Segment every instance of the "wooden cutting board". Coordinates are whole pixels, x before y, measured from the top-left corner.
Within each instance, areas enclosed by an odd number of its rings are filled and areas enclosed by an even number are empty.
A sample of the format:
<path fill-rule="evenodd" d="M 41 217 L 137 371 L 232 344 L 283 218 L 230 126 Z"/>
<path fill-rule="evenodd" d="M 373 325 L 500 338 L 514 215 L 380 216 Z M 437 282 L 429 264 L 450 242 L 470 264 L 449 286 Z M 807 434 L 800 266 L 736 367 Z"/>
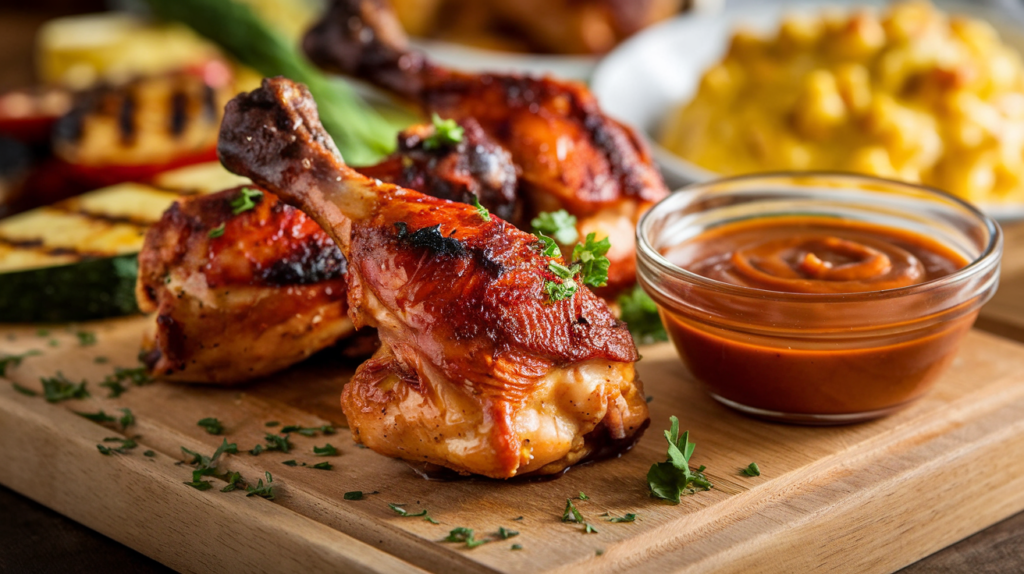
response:
<path fill-rule="evenodd" d="M 269 420 L 308 427 L 344 423 L 337 397 L 352 367 L 323 354 L 273 379 L 231 389 L 151 383 L 110 399 L 98 383 L 117 366 L 134 367 L 142 319 L 133 318 L 38 332 L 36 327 L 0 328 L 0 354 L 37 349 L 43 353 L 7 370 L 8 379 L 30 389 L 40 389 L 39 378 L 61 371 L 73 380 L 88 379 L 91 397 L 54 404 L 17 392 L 13 384 L 0 384 L 0 482 L 170 566 L 186 572 L 302 571 L 306 572 L 409 571 L 475 572 L 602 571 L 769 572 L 892 571 L 1023 509 L 1024 506 L 1024 346 L 980 332 L 971 332 L 952 368 L 924 400 L 889 418 L 857 426 L 814 428 L 769 424 L 746 418 L 717 405 L 686 377 L 670 345 L 645 347 L 639 369 L 651 401 L 653 425 L 635 449 L 620 458 L 579 467 L 556 480 L 537 482 L 477 480 L 424 481 L 403 463 L 354 446 L 345 428 L 330 436 L 291 435 L 292 452 L 244 453 L 264 440 Z M 645 476 L 650 465 L 666 458 L 663 431 L 674 413 L 697 444 L 692 463 L 705 466 L 715 488 L 671 505 L 648 497 Z M 276 497 L 272 502 L 237 491 L 197 490 L 182 483 L 191 480 L 191 467 L 182 464 L 181 446 L 210 455 L 222 440 L 195 424 L 203 417 L 217 417 L 243 454 L 226 456 L 224 466 L 253 481 L 271 471 Z M 103 456 L 95 446 L 120 432 L 77 416 L 72 411 L 119 413 L 129 407 L 138 421 L 125 432 L 141 444 L 126 455 Z M 520 535 L 474 548 L 440 541 L 455 527 L 469 527 L 481 536 L 504 527 Z M 560 520 L 567 499 L 583 491 L 590 499 L 575 502 L 597 534 Z M 424 509 L 440 524 L 396 514 L 387 504 L 400 503 L 412 514 Z M 329 442 L 339 450 L 337 457 L 314 457 L 312 448 Z M 95 332 L 97 343 L 81 346 L 74 330 Z M 754 460 L 761 467 L 761 477 L 744 477 L 739 471 Z M 604 515 L 637 514 L 634 523 L 609 523 Z M 357 501 L 343 500 L 345 491 L 379 492 Z M 327 459 L 333 470 L 310 468 Z M 309 466 L 285 466 L 286 459 Z"/>

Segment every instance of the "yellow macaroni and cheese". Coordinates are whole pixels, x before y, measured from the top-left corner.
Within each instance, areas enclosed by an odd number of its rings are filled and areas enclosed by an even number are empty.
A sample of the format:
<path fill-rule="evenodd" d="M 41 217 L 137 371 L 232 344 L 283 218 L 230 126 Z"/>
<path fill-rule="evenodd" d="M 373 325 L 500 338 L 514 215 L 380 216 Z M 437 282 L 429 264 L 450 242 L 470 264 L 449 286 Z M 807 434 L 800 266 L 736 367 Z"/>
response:
<path fill-rule="evenodd" d="M 864 11 L 846 15 L 788 16 L 773 39 L 742 31 L 736 32 L 724 60 L 705 73 L 695 98 L 671 117 L 661 135 L 661 143 L 680 156 L 712 172 L 729 175 L 776 170 L 837 170 L 859 172 L 934 186 L 980 204 L 1024 200 L 1024 72 L 1020 55 L 1002 42 L 992 27 L 981 20 L 943 14 L 926 2 L 897 3 L 882 14 Z"/>

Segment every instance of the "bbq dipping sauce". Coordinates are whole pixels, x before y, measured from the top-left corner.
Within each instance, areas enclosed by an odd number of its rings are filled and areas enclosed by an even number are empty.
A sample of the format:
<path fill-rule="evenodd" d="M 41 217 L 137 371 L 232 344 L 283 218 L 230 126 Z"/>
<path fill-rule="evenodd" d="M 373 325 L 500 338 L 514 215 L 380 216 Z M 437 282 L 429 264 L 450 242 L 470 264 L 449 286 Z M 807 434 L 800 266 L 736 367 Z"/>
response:
<path fill-rule="evenodd" d="M 844 174 L 781 174 L 733 178 L 692 186 L 665 199 L 643 216 L 638 228 L 638 274 L 642 285 L 656 302 L 671 339 L 691 374 L 721 403 L 745 413 L 767 419 L 808 424 L 842 424 L 886 415 L 922 396 L 954 358 L 960 342 L 997 286 L 1002 240 L 997 224 L 974 208 L 946 194 L 902 183 Z"/>

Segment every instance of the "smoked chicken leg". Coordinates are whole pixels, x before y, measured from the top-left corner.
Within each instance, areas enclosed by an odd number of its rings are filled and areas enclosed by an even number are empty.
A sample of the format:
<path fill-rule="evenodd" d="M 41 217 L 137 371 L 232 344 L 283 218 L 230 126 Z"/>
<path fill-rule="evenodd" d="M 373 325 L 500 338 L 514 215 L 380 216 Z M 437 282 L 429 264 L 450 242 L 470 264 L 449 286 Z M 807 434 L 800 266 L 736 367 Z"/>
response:
<path fill-rule="evenodd" d="M 384 0 L 336 0 L 323 20 L 307 33 L 303 46 L 313 62 L 327 69 L 360 78 L 419 104 L 424 111 L 459 120 L 472 117 L 488 135 L 507 150 L 520 173 L 526 221 L 539 213 L 565 209 L 577 217 L 580 238 L 594 231 L 598 239 L 610 237 L 612 245 L 608 284 L 601 292 L 608 296 L 635 284 L 635 225 L 641 214 L 668 193 L 644 143 L 631 129 L 603 115 L 593 95 L 582 84 L 511 74 L 472 74 L 456 72 L 434 64 L 418 52 L 409 50 L 400 24 Z"/>
<path fill-rule="evenodd" d="M 562 300 L 551 300 L 544 286 L 556 279 L 549 267 L 564 260 L 544 255 L 543 242 L 477 207 L 432 197 L 364 176 L 346 166 L 321 125 L 312 98 L 304 87 L 282 78 L 265 80 L 260 90 L 238 96 L 227 105 L 218 150 L 224 165 L 307 212 L 335 241 L 348 261 L 348 312 L 355 325 L 376 327 L 382 346 L 345 387 L 341 402 L 355 439 L 382 454 L 500 479 L 531 473 L 554 473 L 590 456 L 631 447 L 649 421 L 646 402 L 634 365 L 639 356 L 626 326 L 614 318 L 603 301 L 583 286 Z"/>

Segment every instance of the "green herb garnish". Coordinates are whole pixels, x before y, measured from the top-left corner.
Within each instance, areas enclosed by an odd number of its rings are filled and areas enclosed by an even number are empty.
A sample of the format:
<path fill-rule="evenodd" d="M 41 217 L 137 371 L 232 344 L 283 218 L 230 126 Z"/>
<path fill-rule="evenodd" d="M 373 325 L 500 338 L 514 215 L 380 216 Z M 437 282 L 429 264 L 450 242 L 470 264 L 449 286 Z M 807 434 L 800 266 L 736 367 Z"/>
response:
<path fill-rule="evenodd" d="M 143 456 L 152 458 L 156 456 L 156 453 L 152 450 L 147 450 L 143 452 Z"/>
<path fill-rule="evenodd" d="M 263 197 L 263 192 L 258 190 L 247 187 L 242 187 L 236 197 L 231 200 L 230 205 L 232 208 L 232 213 L 236 215 L 252 209 L 256 207 L 256 201 Z"/>
<path fill-rule="evenodd" d="M 226 478 L 228 484 L 221 489 L 221 492 L 230 492 L 236 490 L 243 482 L 242 477 L 239 472 L 230 472 Z"/>
<path fill-rule="evenodd" d="M 607 521 L 613 523 L 625 523 L 634 522 L 636 518 L 636 514 L 631 513 L 627 513 L 622 517 L 613 517 L 608 519 Z"/>
<path fill-rule="evenodd" d="M 101 410 L 95 413 L 88 413 L 73 411 L 80 416 L 94 422 L 99 423 L 113 422 L 117 420 L 115 417 L 107 415 L 103 410 Z"/>
<path fill-rule="evenodd" d="M 338 450 L 329 443 L 322 447 L 318 447 L 314 446 L 313 451 L 316 456 L 338 456 Z"/>
<path fill-rule="evenodd" d="M 99 386 L 107 388 L 111 391 L 107 398 L 116 398 L 128 390 L 122 385 L 120 381 L 108 379 L 98 384 Z"/>
<path fill-rule="evenodd" d="M 577 241 L 579 236 L 576 228 L 577 218 L 566 211 L 566 210 L 562 209 L 554 212 L 543 212 L 539 214 L 530 222 L 535 233 L 539 234 L 541 233 L 554 238 L 560 245 L 570 245 Z"/>
<path fill-rule="evenodd" d="M 608 274 L 610 263 L 606 255 L 611 246 L 610 239 L 606 237 L 599 241 L 595 241 L 595 233 L 589 233 L 586 237 L 584 243 L 575 245 L 572 254 L 573 266 L 579 265 L 579 272 L 584 284 L 593 287 L 602 287 L 607 284 Z"/>
<path fill-rule="evenodd" d="M 226 223 L 222 223 L 216 227 L 212 229 L 208 232 L 208 238 L 218 238 L 222 237 L 225 233 L 226 227 Z"/>
<path fill-rule="evenodd" d="M 277 421 L 269 421 L 265 423 L 266 428 L 267 427 L 275 427 L 280 425 L 281 423 Z"/>
<path fill-rule="evenodd" d="M 264 450 L 262 445 L 258 444 L 248 452 L 252 455 L 257 456 Z"/>
<path fill-rule="evenodd" d="M 747 476 L 752 477 L 760 476 L 761 472 L 756 462 L 751 462 L 746 468 L 742 469 L 743 474 Z"/>
<path fill-rule="evenodd" d="M 350 491 L 343 494 L 344 500 L 351 500 L 349 501 L 361 500 L 365 497 L 362 491 Z"/>
<path fill-rule="evenodd" d="M 297 461 L 293 460 L 282 461 L 284 465 L 294 467 L 298 466 L 298 465 Z"/>
<path fill-rule="evenodd" d="M 520 532 L 506 529 L 503 527 L 499 527 L 497 534 L 498 537 L 503 540 L 506 540 L 512 537 L 518 536 Z"/>
<path fill-rule="evenodd" d="M 103 356 L 96 356 L 92 361 L 96 364 L 106 364 L 109 360 L 107 357 Z"/>
<path fill-rule="evenodd" d="M 511 546 L 511 550 L 521 550 L 524 548 L 519 544 L 512 544 Z"/>
<path fill-rule="evenodd" d="M 621 312 L 621 318 L 626 324 L 637 343 L 642 344 L 648 344 L 668 339 L 666 331 L 661 321 L 656 304 L 643 290 L 640 286 L 636 285 L 630 292 L 618 296 L 618 302 Z"/>
<path fill-rule="evenodd" d="M 396 513 L 404 517 L 418 517 L 427 515 L 427 510 L 425 509 L 418 513 L 412 514 L 407 511 L 398 504 L 393 504 L 389 503 L 388 506 L 390 508 Z"/>
<path fill-rule="evenodd" d="M 464 134 L 464 129 L 453 119 L 443 119 L 435 112 L 432 116 L 432 122 L 434 129 L 433 134 L 424 139 L 423 146 L 425 150 L 439 149 L 454 144 L 461 142 Z"/>
<path fill-rule="evenodd" d="M 118 421 L 123 431 L 129 426 L 135 423 L 135 418 L 133 412 L 128 408 L 121 408 L 122 416 L 118 420 Z"/>
<path fill-rule="evenodd" d="M 260 478 L 256 486 L 247 486 L 247 497 L 254 496 L 258 496 L 270 500 L 274 500 L 273 488 L 272 484 L 273 480 L 271 474 L 268 470 L 265 474 L 267 480 L 266 485 Z"/>
<path fill-rule="evenodd" d="M 31 356 L 39 355 L 42 353 L 37 350 L 31 350 L 19 355 L 6 355 L 0 358 L 0 376 L 6 376 L 7 367 L 15 367 L 21 364 L 22 360 Z"/>
<path fill-rule="evenodd" d="M 491 221 L 491 216 L 488 209 L 481 205 L 478 195 L 473 195 L 473 205 L 476 209 L 481 218 L 485 221 Z"/>
<path fill-rule="evenodd" d="M 561 255 L 559 248 L 555 240 L 547 236 L 540 232 L 534 234 L 538 237 L 541 247 L 540 251 L 542 255 L 549 257 L 557 257 Z"/>
<path fill-rule="evenodd" d="M 330 435 L 336 432 L 332 425 L 323 425 L 319 427 L 303 427 L 296 425 L 289 425 L 282 428 L 280 432 L 286 434 L 296 432 L 304 436 L 309 437 L 315 436 L 317 432 L 321 432 L 326 435 Z"/>
<path fill-rule="evenodd" d="M 474 548 L 490 541 L 488 539 L 476 540 L 474 536 L 474 531 L 471 529 L 463 527 L 458 527 L 451 530 L 448 536 L 442 540 L 445 542 L 465 543 L 468 548 Z"/>
<path fill-rule="evenodd" d="M 584 492 L 580 491 L 579 494 L 578 499 L 581 500 L 589 500 L 589 498 Z"/>
<path fill-rule="evenodd" d="M 265 439 L 267 443 L 265 450 L 272 451 L 290 452 L 292 446 L 287 435 L 282 436 L 275 434 L 266 434 Z"/>
<path fill-rule="evenodd" d="M 317 463 L 312 466 L 312 468 L 323 470 L 332 470 L 332 466 L 330 462 L 326 461 L 322 461 L 324 462 Z"/>
<path fill-rule="evenodd" d="M 85 331 L 76 331 L 75 334 L 79 341 L 80 346 L 85 346 L 94 345 L 97 341 L 96 336 L 93 332 Z"/>
<path fill-rule="evenodd" d="M 201 419 L 197 422 L 197 426 L 203 427 L 209 434 L 216 435 L 221 435 L 224 430 L 222 423 L 216 418 L 209 417 Z"/>
<path fill-rule="evenodd" d="M 686 491 L 693 495 L 697 488 L 708 490 L 713 486 L 703 474 L 703 466 L 694 473 L 689 467 L 689 461 L 696 446 L 688 440 L 688 431 L 680 435 L 678 417 L 670 416 L 671 428 L 665 431 L 664 435 L 668 443 L 668 461 L 654 464 L 648 472 L 647 479 L 652 496 L 678 503 L 680 502 L 680 495 Z"/>
<path fill-rule="evenodd" d="M 40 379 L 43 387 L 43 394 L 46 400 L 52 403 L 59 402 L 70 399 L 82 399 L 90 396 L 86 388 L 87 382 L 83 380 L 81 383 L 71 383 L 60 371 L 54 377 L 44 377 Z"/>

